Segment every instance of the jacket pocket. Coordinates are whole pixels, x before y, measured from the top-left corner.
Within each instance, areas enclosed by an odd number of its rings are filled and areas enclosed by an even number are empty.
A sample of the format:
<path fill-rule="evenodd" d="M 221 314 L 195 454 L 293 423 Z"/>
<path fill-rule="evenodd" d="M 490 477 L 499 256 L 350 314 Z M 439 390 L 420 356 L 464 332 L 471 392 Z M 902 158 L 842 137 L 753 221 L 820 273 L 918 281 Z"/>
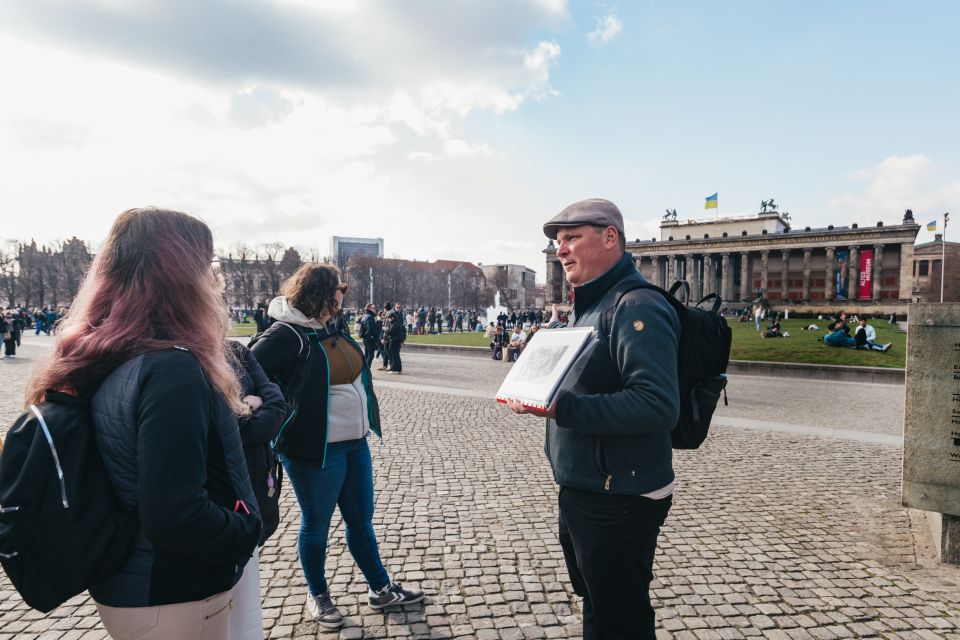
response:
<path fill-rule="evenodd" d="M 604 491 L 610 490 L 613 477 L 608 468 L 605 451 L 604 444 L 602 437 L 594 436 L 594 450 L 595 464 L 602 477 Z"/>

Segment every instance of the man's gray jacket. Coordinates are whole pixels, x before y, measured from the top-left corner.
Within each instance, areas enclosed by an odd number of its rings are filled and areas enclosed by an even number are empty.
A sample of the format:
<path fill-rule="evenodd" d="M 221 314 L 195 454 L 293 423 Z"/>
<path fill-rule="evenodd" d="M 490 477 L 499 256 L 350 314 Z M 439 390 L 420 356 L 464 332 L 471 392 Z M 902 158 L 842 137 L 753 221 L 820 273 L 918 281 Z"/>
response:
<path fill-rule="evenodd" d="M 667 486 L 673 479 L 671 434 L 680 413 L 677 370 L 680 324 L 676 312 L 658 291 L 647 289 L 635 289 L 627 293 L 614 310 L 618 294 L 645 281 L 628 254 L 602 276 L 576 288 L 572 326 L 594 326 L 598 332 L 597 338 L 575 362 L 558 395 L 555 420 L 547 419 L 545 450 L 558 484 L 573 488 L 620 495 L 641 495 Z"/>

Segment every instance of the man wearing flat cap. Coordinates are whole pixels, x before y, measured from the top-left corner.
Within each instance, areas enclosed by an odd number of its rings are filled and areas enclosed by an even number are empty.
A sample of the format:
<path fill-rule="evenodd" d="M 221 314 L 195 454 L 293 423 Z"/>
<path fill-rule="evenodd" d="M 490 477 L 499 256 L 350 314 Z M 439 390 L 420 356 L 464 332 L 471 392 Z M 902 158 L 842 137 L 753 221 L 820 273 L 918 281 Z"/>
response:
<path fill-rule="evenodd" d="M 671 434 L 680 413 L 677 375 L 679 322 L 676 312 L 657 290 L 642 287 L 646 282 L 625 250 L 623 218 L 618 208 L 609 200 L 593 199 L 572 204 L 544 225 L 544 234 L 558 242 L 557 255 L 575 294 L 570 326 L 597 328 L 597 341 L 578 358 L 554 404 L 545 412 L 536 412 L 510 400 L 509 407 L 517 413 L 535 413 L 547 417 L 545 451 L 559 487 L 559 536 L 574 591 L 583 598 L 583 636 L 585 640 L 620 640 L 655 637 L 655 619 L 649 596 L 657 538 L 672 503 L 674 481 Z"/>

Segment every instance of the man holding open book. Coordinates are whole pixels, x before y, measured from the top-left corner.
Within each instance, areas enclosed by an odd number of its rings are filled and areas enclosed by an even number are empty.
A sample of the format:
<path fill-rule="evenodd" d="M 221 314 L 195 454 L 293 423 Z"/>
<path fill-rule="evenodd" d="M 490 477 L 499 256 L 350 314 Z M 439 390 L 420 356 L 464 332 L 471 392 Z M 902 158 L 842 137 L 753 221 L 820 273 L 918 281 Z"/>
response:
<path fill-rule="evenodd" d="M 654 638 L 655 619 L 649 596 L 658 534 L 672 503 L 674 480 L 670 432 L 677 422 L 679 410 L 677 371 L 679 320 L 671 305 L 656 290 L 635 288 L 646 282 L 626 252 L 622 214 L 611 201 L 594 199 L 572 204 L 544 225 L 544 234 L 558 242 L 557 254 L 569 283 L 575 287 L 574 308 L 569 325 L 596 329 L 596 343 L 580 352 L 553 403 L 545 410 L 533 409 L 514 399 L 506 400 L 512 411 L 547 416 L 545 449 L 559 487 L 559 535 L 573 588 L 583 599 L 584 640 Z"/>

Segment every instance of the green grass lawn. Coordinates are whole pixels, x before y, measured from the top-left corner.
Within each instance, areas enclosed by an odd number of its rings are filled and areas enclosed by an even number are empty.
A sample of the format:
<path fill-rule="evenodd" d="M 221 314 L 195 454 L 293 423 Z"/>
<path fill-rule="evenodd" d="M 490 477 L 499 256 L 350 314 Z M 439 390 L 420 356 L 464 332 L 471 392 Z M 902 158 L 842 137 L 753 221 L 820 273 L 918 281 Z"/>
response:
<path fill-rule="evenodd" d="M 256 332 L 256 324 L 252 322 L 244 324 L 234 322 L 231 329 L 227 334 L 231 337 L 253 336 Z"/>
<path fill-rule="evenodd" d="M 874 325 L 879 343 L 891 342 L 893 346 L 888 352 L 882 352 L 829 347 L 818 341 L 826 332 L 827 321 L 804 319 L 782 320 L 781 325 L 783 331 L 790 333 L 790 337 L 775 339 L 761 339 L 752 322 L 741 323 L 732 318 L 727 319 L 733 333 L 731 359 L 738 360 L 789 362 L 854 366 L 868 366 L 901 368 L 905 366 L 906 333 L 895 326 L 879 320 Z M 408 336 L 407 342 L 413 344 L 427 344 L 488 347 L 489 341 L 478 333 L 445 333 L 441 335 Z M 802 331 L 801 327 L 812 323 L 822 328 L 814 332 Z"/>
<path fill-rule="evenodd" d="M 781 320 L 781 330 L 789 333 L 790 337 L 774 339 L 761 339 L 752 322 L 741 323 L 732 318 L 727 319 L 733 331 L 733 342 L 730 359 L 743 360 L 808 363 L 853 366 L 866 366 L 900 368 L 905 367 L 906 333 L 900 330 L 898 326 L 881 321 L 871 323 L 877 332 L 877 342 L 893 344 L 888 352 L 829 347 L 818 341 L 826 332 L 827 321 L 804 319 Z M 801 327 L 816 323 L 820 327 L 819 331 L 801 331 Z"/>
<path fill-rule="evenodd" d="M 442 335 L 425 335 L 421 336 L 409 334 L 407 338 L 407 342 L 413 344 L 431 344 L 457 346 L 489 347 L 490 340 L 484 338 L 484 334 L 475 332 L 453 333 L 444 332 Z"/>
<path fill-rule="evenodd" d="M 752 322 L 741 323 L 732 318 L 727 319 L 733 333 L 731 359 L 738 360 L 789 362 L 855 366 L 867 366 L 901 368 L 905 367 L 906 334 L 896 326 L 879 321 L 872 325 L 877 331 L 878 342 L 883 343 L 891 342 L 893 346 L 888 352 L 882 352 L 829 347 L 818 341 L 826 331 L 827 321 L 803 319 L 785 320 L 781 322 L 782 331 L 790 333 L 790 337 L 777 339 L 761 339 Z M 480 333 L 445 333 L 441 335 L 408 335 L 407 342 L 411 344 L 428 344 L 456 346 L 488 347 L 489 341 Z M 255 323 L 234 324 L 230 336 L 252 336 L 255 332 Z M 812 332 L 802 331 L 801 327 L 815 323 L 822 329 Z"/>

